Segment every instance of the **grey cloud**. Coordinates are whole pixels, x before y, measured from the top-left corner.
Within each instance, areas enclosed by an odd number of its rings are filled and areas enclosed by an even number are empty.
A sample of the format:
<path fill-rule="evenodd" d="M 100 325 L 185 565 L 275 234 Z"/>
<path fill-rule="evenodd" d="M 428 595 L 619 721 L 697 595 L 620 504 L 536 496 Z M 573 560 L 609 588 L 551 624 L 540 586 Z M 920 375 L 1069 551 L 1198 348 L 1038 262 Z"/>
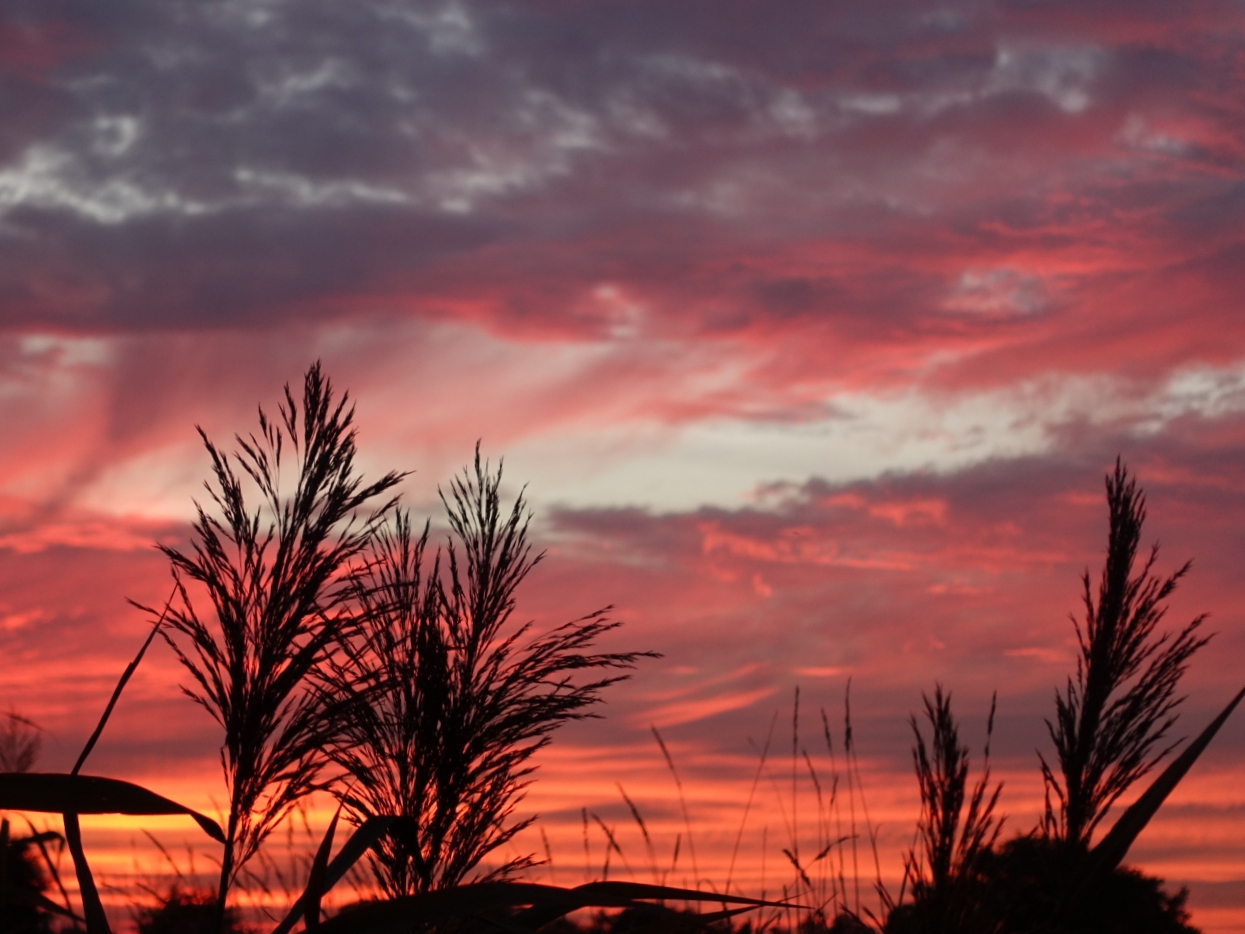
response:
<path fill-rule="evenodd" d="M 856 234 L 861 205 L 891 216 L 874 240 L 915 219 L 970 212 L 991 217 L 1002 188 L 1011 196 L 1045 169 L 1013 158 L 1016 150 L 1059 133 L 1105 101 L 1124 107 L 1118 50 L 1100 41 L 1073 43 L 1037 26 L 1009 25 L 1007 10 L 980 3 L 954 13 L 916 4 L 879 15 L 798 1 L 761 15 L 752 4 L 687 2 L 513 3 L 292 0 L 63 5 L 64 27 L 90 41 L 40 76 L 0 73 L 0 98 L 23 117 L 0 129 L 0 282 L 6 323 L 98 328 L 203 325 L 288 316 L 312 295 L 372 294 L 408 288 L 411 270 L 500 243 L 531 254 L 530 272 L 541 275 L 546 245 L 641 236 L 646 226 L 665 231 L 676 254 L 706 221 L 721 244 L 775 236 Z M 1165 73 L 1199 75 L 1215 67 L 1175 49 L 1165 51 Z M 26 4 L 20 14 L 36 25 L 50 14 Z"/>

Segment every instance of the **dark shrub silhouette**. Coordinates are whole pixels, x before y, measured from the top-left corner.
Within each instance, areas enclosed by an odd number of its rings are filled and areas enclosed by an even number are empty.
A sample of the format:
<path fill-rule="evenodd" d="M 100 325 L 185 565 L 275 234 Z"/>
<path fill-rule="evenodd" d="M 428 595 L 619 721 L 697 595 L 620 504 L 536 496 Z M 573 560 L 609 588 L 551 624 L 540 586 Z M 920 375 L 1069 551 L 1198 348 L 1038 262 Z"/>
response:
<path fill-rule="evenodd" d="M 49 932 L 54 916 L 46 899 L 52 888 L 53 880 L 44 867 L 44 861 L 39 854 L 35 837 L 9 839 L 9 822 L 6 818 L 0 831 L 0 858 L 3 868 L 3 898 L 0 902 L 0 932 Z"/>
<path fill-rule="evenodd" d="M 184 890 L 175 884 L 163 898 L 158 906 L 140 908 L 135 912 L 136 934 L 255 934 L 255 929 L 241 923 L 237 910 L 231 908 L 226 911 L 223 928 L 218 911 L 216 894 L 209 891 Z"/>
<path fill-rule="evenodd" d="M 427 556 L 428 527 L 416 538 L 408 516 L 399 512 L 391 529 L 378 531 L 370 562 L 355 583 L 360 620 L 327 687 L 332 703 L 346 710 L 332 756 L 349 776 L 339 787 L 344 805 L 359 823 L 371 815 L 390 814 L 400 818 L 371 856 L 377 882 L 392 897 L 457 885 L 531 821 L 510 820 L 531 772 L 530 759 L 562 721 L 586 717 L 604 689 L 625 675 L 575 681 L 575 673 L 631 667 L 641 653 L 589 654 L 590 645 L 619 624 L 607 621 L 604 610 L 535 636 L 528 625 L 512 625 L 516 590 L 542 556 L 532 554 L 527 534 L 530 515 L 521 493 L 507 512 L 500 503 L 501 466 L 495 472 L 482 462 L 477 448 L 474 465 L 441 494 L 452 534 L 445 551 Z M 502 878 L 532 863 L 518 856 L 475 880 Z"/>
<path fill-rule="evenodd" d="M 997 931 L 1001 934 L 1188 934 L 1197 934 L 1185 909 L 1186 889 L 1172 896 L 1163 891 L 1161 880 L 1130 868 L 1115 868 L 1098 886 L 1073 917 L 1061 917 L 1060 907 L 1074 881 L 1082 855 L 1076 844 L 1039 835 L 1013 839 L 983 858 L 980 873 L 978 920 L 965 930 Z"/>

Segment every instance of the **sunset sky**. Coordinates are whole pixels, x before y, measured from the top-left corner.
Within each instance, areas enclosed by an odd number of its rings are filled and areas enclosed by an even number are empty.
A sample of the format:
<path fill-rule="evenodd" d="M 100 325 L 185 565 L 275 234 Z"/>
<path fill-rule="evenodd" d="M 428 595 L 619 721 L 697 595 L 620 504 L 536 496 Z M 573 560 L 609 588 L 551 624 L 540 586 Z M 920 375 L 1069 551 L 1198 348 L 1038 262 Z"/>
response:
<path fill-rule="evenodd" d="M 607 647 L 663 652 L 610 693 L 600 719 L 565 729 L 547 755 L 526 806 L 542 814 L 559 883 L 584 878 L 581 807 L 616 827 L 640 878 L 642 846 L 615 783 L 649 816 L 664 860 L 685 826 L 650 725 L 661 730 L 682 773 L 702 876 L 721 878 L 772 716 L 777 756 L 746 825 L 737 876 L 780 885 L 789 805 L 792 690 L 801 687 L 803 741 L 820 756 L 820 705 L 838 732 L 849 676 L 861 765 L 886 873 L 896 873 L 917 809 L 906 718 L 937 681 L 949 688 L 976 751 L 993 690 L 1000 710 L 993 753 L 1011 833 L 1031 829 L 1041 808 L 1037 763 L 1055 690 L 1073 670 L 1080 573 L 1098 568 L 1107 537 L 1102 477 L 1120 454 L 1150 496 L 1146 542 L 1161 541 L 1160 571 L 1195 562 L 1171 606 L 1172 626 L 1208 610 L 1215 640 L 1192 664 L 1180 735 L 1200 729 L 1245 681 L 1245 9 L 1231 2 L 741 3 L 730 0 L 552 0 L 422 3 L 399 0 L 169 0 L 151 3 L 5 0 L 0 20 L 0 699 L 46 729 L 42 768 L 68 770 L 148 623 L 125 599 L 156 604 L 168 593 L 168 566 L 151 544 L 183 544 L 208 465 L 194 426 L 225 443 L 316 359 L 356 403 L 364 470 L 412 469 L 405 496 L 417 515 L 439 516 L 434 493 L 473 453 L 503 459 L 510 492 L 527 483 L 537 541 L 549 554 L 524 591 L 521 614 L 546 626 L 611 603 L 623 626 Z M 1135 847 L 1133 861 L 1191 889 L 1195 924 L 1235 930 L 1245 910 L 1245 716 L 1237 715 Z M 215 725 L 176 690 L 183 674 L 159 645 L 137 674 L 89 767 L 211 810 L 221 800 Z M 138 825 L 172 844 L 193 835 L 183 821 L 131 824 L 84 820 L 104 874 L 129 872 Z"/>

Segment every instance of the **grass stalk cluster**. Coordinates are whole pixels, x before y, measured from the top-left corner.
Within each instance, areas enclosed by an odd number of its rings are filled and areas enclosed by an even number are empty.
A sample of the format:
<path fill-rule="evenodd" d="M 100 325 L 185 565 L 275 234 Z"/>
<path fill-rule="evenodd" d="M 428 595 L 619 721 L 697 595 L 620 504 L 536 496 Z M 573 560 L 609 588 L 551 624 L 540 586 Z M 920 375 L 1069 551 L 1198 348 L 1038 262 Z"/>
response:
<path fill-rule="evenodd" d="M 920 934 L 1190 933 L 1182 895 L 1168 896 L 1154 879 L 1121 867 L 1133 842 L 1245 695 L 1244 689 L 1101 834 L 1110 810 L 1173 752 L 1180 683 L 1193 656 L 1207 643 L 1200 616 L 1174 631 L 1161 631 L 1167 601 L 1190 565 L 1165 578 L 1155 573 L 1157 549 L 1138 559 L 1146 498 L 1120 461 L 1106 480 L 1109 549 L 1096 591 L 1086 571 L 1075 673 L 1057 693 L 1049 733 L 1054 750 L 1038 762 L 1047 793 L 1044 820 L 1029 832 L 1002 840 L 1001 786 L 991 776 L 989 752 L 998 698 L 991 702 L 984 753 L 976 775 L 947 691 L 939 684 L 910 722 L 921 807 L 898 894 L 883 884 L 876 824 L 870 814 L 852 726 L 850 679 L 837 746 L 824 708 L 819 720 L 831 773 L 820 774 L 802 738 L 799 688 L 792 706 L 789 770 L 772 762 L 774 719 L 747 795 L 724 883 L 702 877 L 689 803 L 676 761 L 660 732 L 651 731 L 676 787 L 682 822 L 667 865 L 635 800 L 617 787 L 644 843 L 644 860 L 630 861 L 612 824 L 583 808 L 585 873 L 594 872 L 588 840 L 597 827 L 606 842 L 599 878 L 572 888 L 521 881 L 534 855 L 500 855 L 530 823 L 515 810 L 534 774 L 533 757 L 565 722 L 592 716 L 605 691 L 651 652 L 601 652 L 595 647 L 618 626 L 607 607 L 543 632 L 517 620 L 517 591 L 542 559 L 529 542 L 531 515 L 523 494 L 504 504 L 501 467 L 476 459 L 440 493 L 448 532 L 441 545 L 398 504 L 399 471 L 367 482 L 358 469 L 353 409 L 315 364 L 306 373 L 298 400 L 287 386 L 275 420 L 259 409 L 258 428 L 228 453 L 200 431 L 210 464 L 207 504 L 196 503 L 189 545 L 159 546 L 169 561 L 174 586 L 138 653 L 124 673 L 71 773 L 34 773 L 41 733 L 13 711 L 0 724 L 0 809 L 62 814 L 65 834 L 44 830 L 14 838 L 9 820 L 0 818 L 0 931 L 68 929 L 111 934 L 83 847 L 78 815 L 108 813 L 187 816 L 221 846 L 217 887 L 206 893 L 173 885 L 161 907 L 135 915 L 140 931 L 243 931 L 231 892 L 265 866 L 264 842 L 315 791 L 334 794 L 340 806 L 310 858 L 281 883 L 290 904 L 270 934 L 352 932 L 566 931 L 571 913 L 594 906 L 616 912 L 604 925 L 654 934 L 720 928 Z M 224 824 L 137 785 L 81 772 L 123 691 L 158 635 L 189 675 L 183 689 L 221 728 L 220 760 L 229 802 Z M 790 872 L 774 900 L 741 893 L 734 877 L 741 843 L 762 780 L 774 784 L 788 840 L 781 853 Z M 365 863 L 377 897 L 325 919 L 325 895 Z M 80 912 L 61 884 L 56 853 L 70 851 L 79 883 Z M 690 888 L 671 887 L 682 853 L 692 868 Z M 720 908 L 693 916 L 670 907 L 706 903 Z M 633 881 L 609 879 L 614 856 Z M 635 881 L 636 865 L 646 865 L 651 882 Z M 801 792 L 812 784 L 815 812 Z"/>

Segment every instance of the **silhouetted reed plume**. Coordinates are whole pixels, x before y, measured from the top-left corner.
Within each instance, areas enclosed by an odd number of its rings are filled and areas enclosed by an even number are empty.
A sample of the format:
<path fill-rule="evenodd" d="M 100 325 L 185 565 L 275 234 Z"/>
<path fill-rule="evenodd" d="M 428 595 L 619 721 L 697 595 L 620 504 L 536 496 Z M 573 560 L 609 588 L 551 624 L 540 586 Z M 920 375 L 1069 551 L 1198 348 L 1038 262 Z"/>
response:
<path fill-rule="evenodd" d="M 919 848 L 913 847 L 905 861 L 905 884 L 911 886 L 913 904 L 894 910 L 892 925 L 895 930 L 962 931 L 971 929 L 981 860 L 991 852 L 1002 828 L 1003 818 L 994 813 L 1003 785 L 991 785 L 989 755 L 997 698 L 992 699 L 981 775 L 969 792 L 970 757 L 968 748 L 960 742 L 959 727 L 951 708 L 951 696 L 938 684 L 932 700 L 924 695 L 924 714 L 931 730 L 928 743 L 915 715 L 909 719 L 914 736 L 913 759 L 922 803 L 917 829 Z"/>
<path fill-rule="evenodd" d="M 22 773 L 30 771 L 37 760 L 42 747 L 42 730 L 35 722 L 11 710 L 4 714 L 0 714 L 0 771 Z"/>
<path fill-rule="evenodd" d="M 218 893 L 219 913 L 223 917 L 228 890 L 237 873 L 295 802 L 316 788 L 335 723 L 323 708 L 323 696 L 307 690 L 307 678 L 333 650 L 348 608 L 348 566 L 363 550 L 392 503 L 372 504 L 401 479 L 395 472 L 366 485 L 356 471 L 353 412 L 344 393 L 337 401 L 317 362 L 305 375 L 301 405 L 287 388 L 275 422 L 259 410 L 259 434 L 236 438 L 238 449 L 231 457 L 198 430 L 211 460 L 213 481 L 205 483 L 217 515 L 197 503 L 191 551 L 160 545 L 171 562 L 178 595 L 161 632 L 194 680 L 183 691 L 207 710 L 226 732 L 221 757 L 229 798 L 229 811 Z M 293 459 L 294 489 L 281 485 Z"/>
<path fill-rule="evenodd" d="M 608 608 L 534 636 L 529 625 L 511 625 L 517 589 L 542 556 L 533 554 L 527 537 L 530 515 L 521 493 L 507 512 L 500 497 L 501 473 L 481 461 L 478 446 L 474 463 L 441 494 L 452 534 L 444 551 L 428 556 L 428 526 L 417 536 L 407 515 L 399 510 L 391 528 L 378 530 L 366 569 L 354 580 L 359 622 L 332 667 L 325 694 L 345 711 L 331 756 L 349 774 L 338 795 L 359 822 L 374 815 L 396 815 L 399 819 L 370 855 L 379 886 L 393 898 L 457 885 L 531 821 L 511 818 L 532 771 L 530 760 L 560 723 L 589 716 L 603 689 L 627 676 L 619 674 L 576 682 L 576 671 L 629 668 L 645 653 L 589 653 L 589 647 L 618 624 L 607 620 Z M 528 857 L 516 857 L 479 877 L 494 880 L 531 864 Z"/>
<path fill-rule="evenodd" d="M 1046 790 L 1045 830 L 1050 835 L 1083 848 L 1088 847 L 1094 830 L 1113 804 L 1128 788 L 1144 776 L 1177 744 L 1161 745 L 1176 720 L 1175 710 L 1184 699 L 1175 693 L 1192 655 L 1209 641 L 1198 633 L 1206 615 L 1196 617 L 1175 633 L 1155 633 L 1166 612 L 1165 602 L 1192 565 L 1187 562 L 1166 579 L 1153 574 L 1159 546 L 1154 545 L 1141 568 L 1135 571 L 1142 528 L 1146 516 L 1145 497 L 1118 458 L 1113 473 L 1105 479 L 1110 520 L 1108 549 L 1095 600 L 1088 570 L 1083 575 L 1084 626 L 1075 621 L 1079 650 L 1075 680 L 1069 677 L 1065 690 L 1056 692 L 1056 718 L 1046 723 L 1057 754 L 1054 767 L 1043 756 L 1041 764 Z"/>

